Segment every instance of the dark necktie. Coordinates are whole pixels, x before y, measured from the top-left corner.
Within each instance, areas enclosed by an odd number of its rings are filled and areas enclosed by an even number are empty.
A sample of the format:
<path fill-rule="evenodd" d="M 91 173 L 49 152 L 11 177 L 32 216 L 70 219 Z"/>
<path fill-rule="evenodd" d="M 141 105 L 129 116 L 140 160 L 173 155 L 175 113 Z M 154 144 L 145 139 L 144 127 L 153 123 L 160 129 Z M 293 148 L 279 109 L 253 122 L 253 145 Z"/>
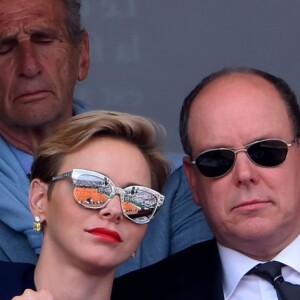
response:
<path fill-rule="evenodd" d="M 281 271 L 283 264 L 279 262 L 275 261 L 264 263 L 257 265 L 246 274 L 252 274 L 262 278 L 266 280 L 272 284 L 276 291 L 279 300 L 300 300 L 300 285 L 297 285 L 286 282 L 282 276 Z"/>

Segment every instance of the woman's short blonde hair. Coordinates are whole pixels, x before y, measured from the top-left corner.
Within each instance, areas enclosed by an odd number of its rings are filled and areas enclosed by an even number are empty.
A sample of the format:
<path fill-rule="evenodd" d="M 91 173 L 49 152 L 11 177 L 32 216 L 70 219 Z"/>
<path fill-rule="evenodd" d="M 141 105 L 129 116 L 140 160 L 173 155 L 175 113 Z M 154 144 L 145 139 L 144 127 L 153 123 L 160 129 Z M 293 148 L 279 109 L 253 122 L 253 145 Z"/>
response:
<path fill-rule="evenodd" d="M 112 137 L 118 139 L 124 140 L 138 147 L 145 157 L 149 165 L 151 172 L 151 187 L 160 192 L 170 172 L 170 165 L 162 153 L 162 142 L 165 135 L 165 131 L 163 127 L 148 118 L 136 115 L 111 111 L 95 110 L 80 114 L 69 119 L 56 129 L 40 146 L 37 150 L 34 156 L 34 161 L 31 171 L 31 179 L 38 178 L 45 182 L 49 182 L 52 177 L 57 175 L 59 169 L 63 162 L 65 155 L 76 150 L 95 137 Z"/>

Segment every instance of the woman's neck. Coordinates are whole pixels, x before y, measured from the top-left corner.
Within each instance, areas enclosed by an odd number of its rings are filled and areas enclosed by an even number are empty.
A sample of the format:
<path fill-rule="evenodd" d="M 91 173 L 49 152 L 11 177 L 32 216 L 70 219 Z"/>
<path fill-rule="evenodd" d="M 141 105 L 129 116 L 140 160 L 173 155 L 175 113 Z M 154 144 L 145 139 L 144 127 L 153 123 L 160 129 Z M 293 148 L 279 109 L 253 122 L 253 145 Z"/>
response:
<path fill-rule="evenodd" d="M 34 276 L 34 280 L 37 290 L 46 289 L 50 291 L 55 300 L 87 300 L 85 299 L 94 300 L 94 299 L 101 300 L 110 300 L 111 292 L 114 276 L 114 269 L 108 270 L 95 270 L 81 269 L 79 265 L 75 266 L 58 260 L 47 257 L 41 253 L 41 254 L 36 267 Z"/>

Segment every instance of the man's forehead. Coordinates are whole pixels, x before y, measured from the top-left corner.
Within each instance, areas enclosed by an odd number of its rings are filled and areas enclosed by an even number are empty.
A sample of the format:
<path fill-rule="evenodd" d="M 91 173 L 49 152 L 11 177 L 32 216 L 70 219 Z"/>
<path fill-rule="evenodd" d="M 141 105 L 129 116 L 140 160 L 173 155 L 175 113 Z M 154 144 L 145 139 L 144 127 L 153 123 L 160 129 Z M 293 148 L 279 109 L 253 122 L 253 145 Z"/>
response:
<path fill-rule="evenodd" d="M 19 9 L 23 10 L 27 8 L 29 9 L 42 7 L 41 6 L 41 5 L 46 4 L 54 6 L 59 4 L 63 4 L 64 1 L 62 0 L 46 0 L 48 1 L 42 0 L 0 0 L 0 6 L 2 11 L 2 8 L 11 8 L 11 10 L 14 6 L 17 8 L 21 8 Z M 40 4 L 39 5 L 39 6 L 36 5 Z"/>
<path fill-rule="evenodd" d="M 292 132 L 291 122 L 288 115 L 285 102 L 275 87 L 265 80 L 257 76 L 247 76 L 242 80 L 230 78 L 230 81 L 218 80 L 215 85 L 212 83 L 195 98 L 191 108 L 188 126 L 191 139 L 198 138 L 202 140 L 209 136 L 210 137 L 231 136 L 232 132 L 238 134 L 241 140 L 245 137 L 246 143 L 252 140 L 248 133 L 253 132 L 259 135 L 266 136 L 288 137 Z"/>
<path fill-rule="evenodd" d="M 27 1 L 21 0 L 17 1 L 13 0 L 7 2 L 7 0 L 0 0 L 0 27 L 12 27 L 17 26 L 21 27 L 28 26 L 40 26 L 43 24 L 59 23 L 64 20 L 64 7 L 61 3 L 61 1 L 53 0 L 49 0 L 45 1 L 37 0 Z M 55 2 L 58 2 L 55 6 Z"/>
<path fill-rule="evenodd" d="M 7 13 L 1 13 L 1 7 L 0 9 L 0 37 L 3 38 L 9 36 L 18 37 L 24 35 L 30 35 L 43 32 L 53 34 L 57 32 L 62 31 L 66 32 L 66 28 L 62 14 L 52 14 L 49 12 L 48 16 L 43 10 L 34 9 L 31 13 L 27 8 L 27 12 L 23 12 L 18 14 L 16 11 Z M 1 0 L 0 1 L 1 6 Z"/>
<path fill-rule="evenodd" d="M 265 104 L 273 106 L 274 98 L 282 102 L 280 106 L 284 105 L 284 100 L 275 86 L 265 79 L 255 74 L 243 73 L 234 73 L 232 74 L 226 74 L 212 81 L 201 90 L 195 98 L 191 107 L 191 111 L 196 106 L 207 106 L 226 105 L 232 101 L 234 105 L 240 102 L 258 102 L 258 105 L 266 105 Z"/>

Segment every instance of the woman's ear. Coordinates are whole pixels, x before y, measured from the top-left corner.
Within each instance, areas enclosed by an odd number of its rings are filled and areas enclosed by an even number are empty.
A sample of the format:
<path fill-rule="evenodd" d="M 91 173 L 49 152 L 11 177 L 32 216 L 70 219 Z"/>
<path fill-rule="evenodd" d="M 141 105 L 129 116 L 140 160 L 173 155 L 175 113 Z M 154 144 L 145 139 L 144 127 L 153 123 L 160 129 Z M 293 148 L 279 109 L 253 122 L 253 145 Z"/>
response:
<path fill-rule="evenodd" d="M 29 194 L 29 204 L 31 212 L 34 217 L 39 216 L 42 223 L 45 219 L 45 211 L 47 207 L 48 199 L 48 184 L 47 184 L 36 178 L 37 179 L 33 179 L 30 185 Z"/>

